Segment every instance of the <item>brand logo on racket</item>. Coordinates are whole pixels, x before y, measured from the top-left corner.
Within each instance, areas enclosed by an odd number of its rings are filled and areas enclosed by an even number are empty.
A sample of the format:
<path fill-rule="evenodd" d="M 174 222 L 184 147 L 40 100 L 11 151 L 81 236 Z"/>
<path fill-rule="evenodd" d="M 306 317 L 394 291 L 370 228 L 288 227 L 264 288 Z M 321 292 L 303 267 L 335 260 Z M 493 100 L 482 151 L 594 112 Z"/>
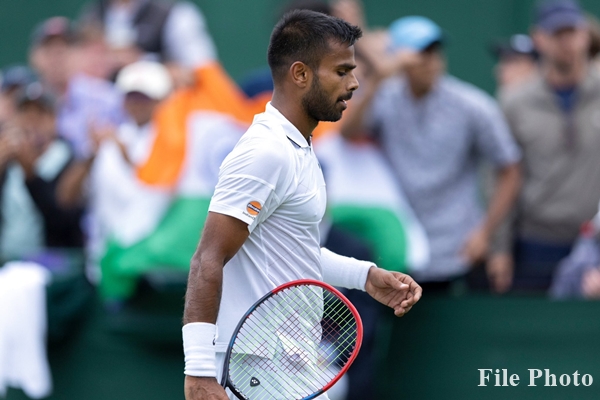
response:
<path fill-rule="evenodd" d="M 247 204 L 247 206 L 246 211 L 252 216 L 257 216 L 260 212 L 262 208 L 262 205 L 257 201 L 253 201 Z"/>
<path fill-rule="evenodd" d="M 257 378 L 253 377 L 252 377 L 250 381 L 250 385 L 251 387 L 255 387 L 260 385 L 260 381 Z"/>

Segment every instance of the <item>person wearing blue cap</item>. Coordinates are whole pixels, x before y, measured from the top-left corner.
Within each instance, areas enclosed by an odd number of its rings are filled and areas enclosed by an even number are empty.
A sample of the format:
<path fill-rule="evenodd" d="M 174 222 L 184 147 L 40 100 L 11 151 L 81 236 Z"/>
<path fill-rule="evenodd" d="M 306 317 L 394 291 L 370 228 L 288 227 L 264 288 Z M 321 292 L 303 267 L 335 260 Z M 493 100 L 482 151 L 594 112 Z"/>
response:
<path fill-rule="evenodd" d="M 447 40 L 444 31 L 430 19 L 420 16 L 409 16 L 397 20 L 389 26 L 389 50 L 393 55 L 408 52 L 418 52 L 418 59 L 404 64 L 402 70 L 380 83 L 379 88 L 370 95 L 357 93 L 357 98 L 341 128 L 342 135 L 349 138 L 368 134 L 377 141 L 390 164 L 415 213 L 426 231 L 431 246 L 431 261 L 427 267 L 413 274 L 428 292 L 451 290 L 457 280 L 463 279 L 471 267 L 485 260 L 491 235 L 510 207 L 518 191 L 520 172 L 518 165 L 521 154 L 495 101 L 480 89 L 445 74 L 445 61 L 442 50 Z M 497 168 L 498 178 L 487 212 L 480 205 L 478 191 L 478 170 L 481 159 L 487 159 Z M 497 291 L 503 287 L 492 277 L 492 285 Z M 375 64 L 386 57 L 372 60 Z"/>
<path fill-rule="evenodd" d="M 537 4 L 531 36 L 540 55 L 541 75 L 502 100 L 502 106 L 514 136 L 523 149 L 524 180 L 519 200 L 496 241 L 491 262 L 506 275 L 514 274 L 513 288 L 526 290 L 546 290 L 550 284 L 552 275 L 560 260 L 568 255 L 583 223 L 595 215 L 600 197 L 600 164 L 598 160 L 600 148 L 600 73 L 590 63 L 590 40 L 589 27 L 584 13 L 575 0 L 549 0 Z"/>

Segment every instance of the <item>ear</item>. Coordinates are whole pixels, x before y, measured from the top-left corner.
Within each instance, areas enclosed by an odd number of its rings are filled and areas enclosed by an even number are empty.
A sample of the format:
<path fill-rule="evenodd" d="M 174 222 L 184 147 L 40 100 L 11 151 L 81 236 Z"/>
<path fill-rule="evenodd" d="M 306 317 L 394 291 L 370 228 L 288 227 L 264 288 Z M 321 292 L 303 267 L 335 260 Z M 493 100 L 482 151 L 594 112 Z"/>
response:
<path fill-rule="evenodd" d="M 43 62 L 41 60 L 42 56 L 39 47 L 35 47 L 37 48 L 32 49 L 29 54 L 29 60 L 30 64 L 35 68 L 33 69 L 38 69 L 39 65 Z"/>
<path fill-rule="evenodd" d="M 309 86 L 312 79 L 312 75 L 313 71 L 305 64 L 299 61 L 292 63 L 290 69 L 291 77 L 294 84 L 303 89 Z"/>
<path fill-rule="evenodd" d="M 539 51 L 544 49 L 544 46 L 546 37 L 544 32 L 543 32 L 538 28 L 532 28 L 530 31 L 530 36 L 533 42 L 534 46 L 534 48 L 538 50 Z"/>

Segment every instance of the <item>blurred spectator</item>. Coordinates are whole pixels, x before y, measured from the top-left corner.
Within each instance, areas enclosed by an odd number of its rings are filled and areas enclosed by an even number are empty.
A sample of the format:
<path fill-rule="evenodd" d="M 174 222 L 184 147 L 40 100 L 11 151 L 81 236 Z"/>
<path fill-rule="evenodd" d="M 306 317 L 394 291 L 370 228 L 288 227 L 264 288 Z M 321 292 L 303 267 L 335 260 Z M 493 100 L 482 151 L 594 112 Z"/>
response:
<path fill-rule="evenodd" d="M 572 298 L 600 299 L 600 212 L 590 221 L 584 224 L 570 254 L 560 262 L 553 277 L 550 293 L 553 298 L 561 299 Z"/>
<path fill-rule="evenodd" d="M 91 130 L 119 124 L 124 118 L 121 95 L 113 88 L 111 84 L 103 79 L 110 67 L 102 41 L 97 34 L 89 30 L 74 31 L 68 19 L 61 17 L 53 17 L 40 24 L 33 33 L 30 54 L 31 64 L 38 74 L 45 89 L 51 92 L 57 99 L 57 121 L 59 133 L 70 142 L 78 159 L 84 159 L 90 156 L 92 144 L 89 135 Z"/>
<path fill-rule="evenodd" d="M 216 59 L 216 49 L 207 29 L 203 15 L 196 5 L 187 1 L 168 2 L 155 0 L 96 0 L 86 7 L 80 19 L 81 24 L 99 26 L 103 28 L 108 45 L 115 51 L 115 55 L 119 58 L 117 67 L 119 68 L 140 59 L 160 61 L 167 65 L 176 81 L 177 86 L 192 78 L 190 74 L 191 70 Z"/>
<path fill-rule="evenodd" d="M 600 70 L 600 22 L 597 18 L 592 15 L 588 14 L 587 17 L 589 26 L 590 34 L 590 50 L 589 54 L 593 64 L 596 67 Z"/>
<path fill-rule="evenodd" d="M 425 17 L 405 17 L 394 22 L 390 27 L 391 43 L 395 50 L 410 49 L 419 53 L 417 60 L 404 66 L 405 76 L 396 75 L 383 82 L 378 91 L 358 98 L 343 122 L 342 133 L 347 138 L 370 134 L 378 141 L 385 156 L 392 166 L 398 180 L 418 218 L 424 227 L 431 245 L 431 263 L 425 268 L 412 274 L 428 289 L 448 290 L 455 279 L 465 274 L 469 267 L 483 260 L 487 254 L 489 238 L 511 204 L 518 190 L 520 153 L 495 102 L 481 90 L 444 74 L 445 63 L 442 51 L 444 38 L 441 28 Z M 478 202 L 477 169 L 481 155 L 490 160 L 498 169 L 499 179 L 486 216 Z"/>
<path fill-rule="evenodd" d="M 510 37 L 508 41 L 501 41 L 494 44 L 491 50 L 497 59 L 497 63 L 495 67 L 495 72 L 497 83 L 497 97 L 500 98 L 504 96 L 507 91 L 517 88 L 534 77 L 538 71 L 537 54 L 534 47 L 533 42 L 529 36 L 521 34 L 517 34 Z"/>
<path fill-rule="evenodd" d="M 81 207 L 65 207 L 58 201 L 57 192 L 58 181 L 73 159 L 73 155 L 67 143 L 57 137 L 56 126 L 55 103 L 51 95 L 43 90 L 39 83 L 33 83 L 22 89 L 17 99 L 14 125 L 6 127 L 0 134 L 0 147 L 2 155 L 2 184 L 1 209 L 2 219 L 0 241 L 0 250 L 3 259 L 19 259 L 41 251 L 45 248 L 83 247 L 83 238 L 80 222 L 83 211 Z"/>
<path fill-rule="evenodd" d="M 156 209 L 164 209 L 168 204 L 170 197 L 166 191 L 157 192 L 155 196 L 139 184 L 135 176 L 135 168 L 146 161 L 152 148 L 155 132 L 151 122 L 159 103 L 169 95 L 174 85 L 166 68 L 160 63 L 148 61 L 139 61 L 122 69 L 117 77 L 116 86 L 125 96 L 124 105 L 128 115 L 128 120 L 120 125 L 113 131 L 98 132 L 100 142 L 92 173 L 91 188 L 96 223 L 100 225 L 100 241 L 116 235 L 129 236 L 123 239 L 125 243 L 134 243 L 146 233 L 145 220 L 155 226 L 156 222 L 147 221 L 151 216 L 140 214 L 140 200 L 147 202 L 154 198 Z M 127 234 L 122 233 L 125 226 Z"/>
<path fill-rule="evenodd" d="M 11 119 L 14 115 L 16 111 L 15 105 L 16 101 L 16 97 L 22 88 L 27 85 L 34 82 L 36 79 L 32 70 L 26 66 L 18 65 L 3 68 L 0 74 L 0 127 Z"/>
<path fill-rule="evenodd" d="M 588 27 L 590 35 L 590 44 L 589 55 L 590 59 L 594 60 L 599 56 L 600 52 L 600 21 L 594 16 L 588 13 L 586 16 L 588 24 Z"/>
<path fill-rule="evenodd" d="M 532 37 L 540 54 L 541 75 L 503 99 L 503 107 L 515 138 L 523 149 L 524 180 L 522 190 L 515 208 L 498 235 L 491 264 L 497 273 L 510 278 L 514 270 L 514 287 L 518 289 L 543 290 L 549 287 L 552 273 L 560 260 L 568 255 L 582 223 L 592 218 L 596 212 L 600 191 L 600 164 L 597 157 L 600 152 L 600 119 L 597 114 L 600 107 L 600 73 L 589 65 L 590 38 L 587 21 L 578 4 L 572 0 L 554 0 L 538 4 Z"/>
<path fill-rule="evenodd" d="M 140 277 L 159 268 L 184 272 L 189 271 L 189 260 L 197 245 L 222 160 L 231 150 L 258 110 L 264 110 L 265 99 L 249 102 L 217 63 L 211 63 L 194 71 L 201 79 L 194 80 L 194 85 L 176 91 L 165 99 L 171 80 L 164 66 L 156 62 L 140 61 L 125 67 L 117 76 L 117 85 L 125 94 L 128 119 L 116 129 L 99 129 L 94 136 L 100 144 L 96 157 L 77 163 L 63 180 L 65 202 L 75 202 L 84 195 L 90 194 L 92 214 L 90 249 L 92 258 L 88 272 L 96 273 L 94 262 L 99 263 L 102 270 L 100 289 L 104 299 L 120 303 L 133 295 Z M 89 185 L 83 185 L 91 171 Z"/>

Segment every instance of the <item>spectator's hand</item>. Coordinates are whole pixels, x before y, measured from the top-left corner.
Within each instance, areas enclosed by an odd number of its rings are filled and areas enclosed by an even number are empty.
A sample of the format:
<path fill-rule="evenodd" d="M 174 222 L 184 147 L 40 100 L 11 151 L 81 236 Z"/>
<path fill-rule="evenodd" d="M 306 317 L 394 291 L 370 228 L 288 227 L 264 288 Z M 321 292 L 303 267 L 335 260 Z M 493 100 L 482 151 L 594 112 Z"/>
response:
<path fill-rule="evenodd" d="M 16 156 L 17 161 L 19 162 L 25 173 L 26 178 L 29 179 L 35 175 L 35 164 L 37 160 L 41 154 L 39 145 L 36 144 L 31 136 L 23 135 L 18 141 L 18 148 Z"/>
<path fill-rule="evenodd" d="M 514 264 L 511 255 L 507 254 L 494 254 L 488 261 L 486 265 L 486 270 L 489 282 L 492 290 L 497 293 L 504 293 L 508 291 L 512 285 L 514 270 Z"/>
<path fill-rule="evenodd" d="M 366 292 L 377 301 L 394 309 L 394 314 L 400 318 L 409 311 L 419 300 L 422 294 L 422 289 L 410 276 L 397 272 L 391 272 L 374 266 L 369 270 L 367 280 L 365 287 Z"/>
<path fill-rule="evenodd" d="M 470 235 L 462 249 L 461 254 L 468 264 L 468 265 L 472 266 L 479 262 L 483 260 L 487 254 L 489 249 L 489 235 L 483 228 L 479 228 L 474 231 Z"/>
<path fill-rule="evenodd" d="M 111 126 L 103 126 L 93 123 L 89 123 L 89 135 L 91 140 L 92 146 L 92 153 L 96 154 L 100 146 L 103 142 L 107 140 L 111 140 L 116 137 L 115 128 Z"/>
<path fill-rule="evenodd" d="M 0 170 L 3 170 L 10 161 L 16 158 L 18 152 L 19 146 L 19 142 L 14 132 L 13 132 L 15 128 L 11 126 L 6 126 L 0 133 Z"/>
<path fill-rule="evenodd" d="M 112 141 L 116 143 L 123 158 L 128 164 L 133 165 L 133 163 L 129 156 L 126 145 L 118 138 L 115 127 L 110 126 L 104 126 L 100 127 L 95 127 L 91 130 L 91 134 L 93 145 L 93 154 L 96 154 L 102 142 L 107 141 Z"/>
<path fill-rule="evenodd" d="M 371 68 L 371 77 L 380 81 L 400 72 L 409 67 L 419 65 L 422 61 L 422 56 L 419 52 L 408 49 L 402 49 L 389 53 L 389 35 L 387 31 L 379 30 L 366 33 L 364 36 L 357 44 L 368 63 Z"/>
<path fill-rule="evenodd" d="M 185 378 L 184 391 L 186 400 L 230 400 L 223 387 L 219 384 L 215 378 L 210 378 L 186 376 Z"/>
<path fill-rule="evenodd" d="M 335 0 L 332 4 L 332 14 L 337 17 L 342 19 L 351 24 L 358 26 L 364 30 L 366 27 L 366 21 L 363 6 L 361 0 Z"/>
<path fill-rule="evenodd" d="M 600 269 L 594 268 L 585 272 L 582 278 L 582 282 L 581 286 L 582 292 L 585 298 L 590 299 L 600 299 Z"/>
<path fill-rule="evenodd" d="M 193 86 L 195 82 L 194 70 L 192 68 L 186 67 L 174 62 L 166 63 L 165 66 L 169 72 L 171 76 L 173 83 L 173 87 L 176 89 L 184 88 Z"/>

